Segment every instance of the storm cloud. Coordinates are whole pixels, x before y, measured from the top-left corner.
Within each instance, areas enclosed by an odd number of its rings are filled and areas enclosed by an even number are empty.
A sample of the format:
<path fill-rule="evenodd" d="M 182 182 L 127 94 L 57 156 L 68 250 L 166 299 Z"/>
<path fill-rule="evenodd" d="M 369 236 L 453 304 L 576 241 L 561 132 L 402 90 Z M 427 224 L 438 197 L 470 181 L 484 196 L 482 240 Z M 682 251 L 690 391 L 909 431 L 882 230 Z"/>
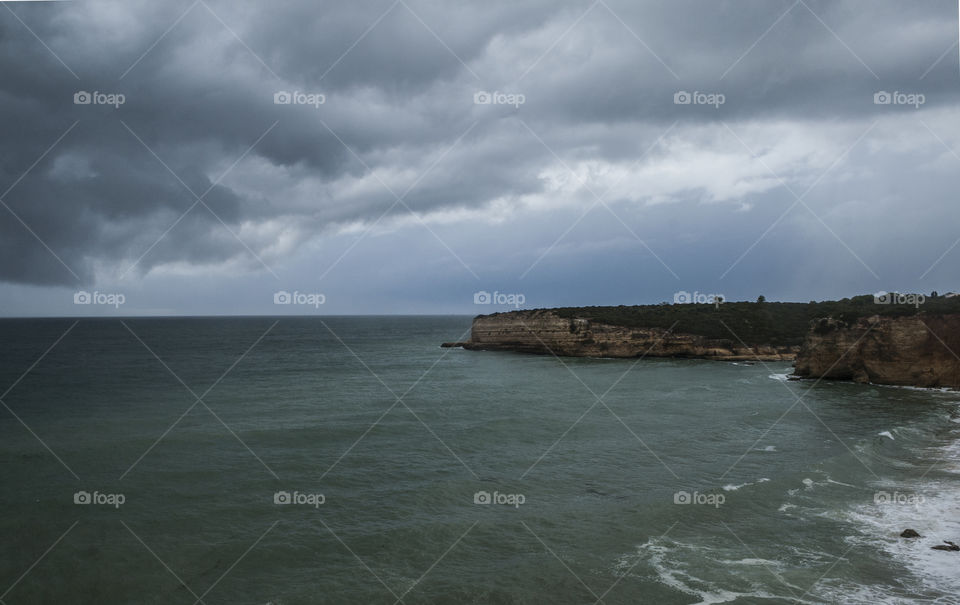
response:
<path fill-rule="evenodd" d="M 0 11 L 0 287 L 7 315 L 29 313 L 32 288 L 85 288 L 115 284 L 144 293 L 140 311 L 161 307 L 193 312 L 224 311 L 225 302 L 185 305 L 160 295 L 172 286 L 230 278 L 240 293 L 306 284 L 341 293 L 331 297 L 331 311 L 473 311 L 467 294 L 478 289 L 513 288 L 538 305 L 659 302 L 678 289 L 710 289 L 732 295 L 808 299 L 884 289 L 956 289 L 960 107 L 957 6 L 952 0 L 911 3 L 859 0 L 616 1 L 443 3 L 406 0 L 367 2 L 91 2 L 5 3 Z M 229 311 L 259 311 L 266 298 Z"/>

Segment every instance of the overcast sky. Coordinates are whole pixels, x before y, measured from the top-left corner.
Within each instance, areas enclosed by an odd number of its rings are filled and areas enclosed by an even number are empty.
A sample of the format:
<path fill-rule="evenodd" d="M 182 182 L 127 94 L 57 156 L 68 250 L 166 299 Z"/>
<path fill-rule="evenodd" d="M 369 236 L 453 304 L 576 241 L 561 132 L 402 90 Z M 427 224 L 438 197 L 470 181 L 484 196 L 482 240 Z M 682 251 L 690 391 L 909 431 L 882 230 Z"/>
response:
<path fill-rule="evenodd" d="M 502 304 L 475 305 L 475 292 L 514 294 L 528 307 L 673 302 L 676 292 L 722 293 L 729 299 L 813 300 L 886 290 L 918 292 L 960 290 L 960 78 L 957 3 L 953 0 L 913 2 L 874 0 L 626 0 L 435 2 L 416 0 L 317 2 L 78 0 L 71 2 L 5 2 L 0 7 L 0 315 L 479 313 L 512 308 Z M 277 292 L 298 293 L 292 304 L 273 304 Z M 92 304 L 74 304 L 77 292 L 90 292 Z"/>

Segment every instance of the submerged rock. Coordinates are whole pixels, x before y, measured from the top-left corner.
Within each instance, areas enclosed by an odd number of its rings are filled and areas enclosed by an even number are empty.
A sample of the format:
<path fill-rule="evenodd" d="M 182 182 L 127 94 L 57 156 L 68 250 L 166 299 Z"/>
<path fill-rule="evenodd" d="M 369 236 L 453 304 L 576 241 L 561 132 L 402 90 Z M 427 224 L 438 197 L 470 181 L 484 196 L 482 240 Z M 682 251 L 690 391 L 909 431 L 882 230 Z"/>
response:
<path fill-rule="evenodd" d="M 932 547 L 933 550 L 952 551 L 960 551 L 960 546 L 950 541 L 944 540 L 945 544 L 941 545 L 937 545 Z"/>
<path fill-rule="evenodd" d="M 922 537 L 916 530 L 907 528 L 901 532 L 900 537 L 905 538 L 918 538 Z"/>

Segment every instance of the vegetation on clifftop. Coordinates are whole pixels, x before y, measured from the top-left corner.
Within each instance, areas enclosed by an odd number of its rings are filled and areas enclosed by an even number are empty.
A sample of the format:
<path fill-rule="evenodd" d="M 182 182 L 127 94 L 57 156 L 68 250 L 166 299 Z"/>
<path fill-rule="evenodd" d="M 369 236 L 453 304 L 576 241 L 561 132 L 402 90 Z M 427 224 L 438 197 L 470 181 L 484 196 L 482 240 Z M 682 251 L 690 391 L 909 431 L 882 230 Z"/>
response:
<path fill-rule="evenodd" d="M 580 318 L 612 325 L 640 328 L 673 328 L 673 332 L 699 335 L 709 338 L 736 341 L 741 338 L 747 345 L 800 345 L 810 327 L 810 322 L 815 319 L 830 317 L 849 323 L 861 318 L 875 315 L 890 316 L 960 313 L 960 297 L 926 296 L 922 304 L 876 304 L 873 294 L 840 300 L 804 303 L 767 302 L 727 302 L 720 304 L 667 304 L 636 306 L 607 306 L 558 308 L 550 310 L 565 318 Z"/>

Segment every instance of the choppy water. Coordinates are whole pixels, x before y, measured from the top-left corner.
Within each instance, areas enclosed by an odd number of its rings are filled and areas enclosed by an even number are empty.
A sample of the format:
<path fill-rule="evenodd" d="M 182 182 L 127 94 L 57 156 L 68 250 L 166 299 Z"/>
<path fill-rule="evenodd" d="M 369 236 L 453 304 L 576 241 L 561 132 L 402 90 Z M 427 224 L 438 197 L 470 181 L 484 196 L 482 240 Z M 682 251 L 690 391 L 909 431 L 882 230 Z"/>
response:
<path fill-rule="evenodd" d="M 81 320 L 44 356 L 73 320 L 0 320 L 0 391 L 6 408 L 0 408 L 0 599 L 5 603 L 390 603 L 769 603 L 958 603 L 960 554 L 929 550 L 940 539 L 960 540 L 958 394 L 838 383 L 786 382 L 787 364 L 743 365 L 707 361 L 567 359 L 439 349 L 438 343 L 463 338 L 470 318 L 310 318 L 158 319 Z M 912 543 L 896 537 L 907 526 L 925 536 Z M 81 490 L 103 504 L 75 504 Z M 276 504 L 279 491 L 302 503 Z M 492 504 L 476 503 L 477 492 L 489 492 Z"/>

